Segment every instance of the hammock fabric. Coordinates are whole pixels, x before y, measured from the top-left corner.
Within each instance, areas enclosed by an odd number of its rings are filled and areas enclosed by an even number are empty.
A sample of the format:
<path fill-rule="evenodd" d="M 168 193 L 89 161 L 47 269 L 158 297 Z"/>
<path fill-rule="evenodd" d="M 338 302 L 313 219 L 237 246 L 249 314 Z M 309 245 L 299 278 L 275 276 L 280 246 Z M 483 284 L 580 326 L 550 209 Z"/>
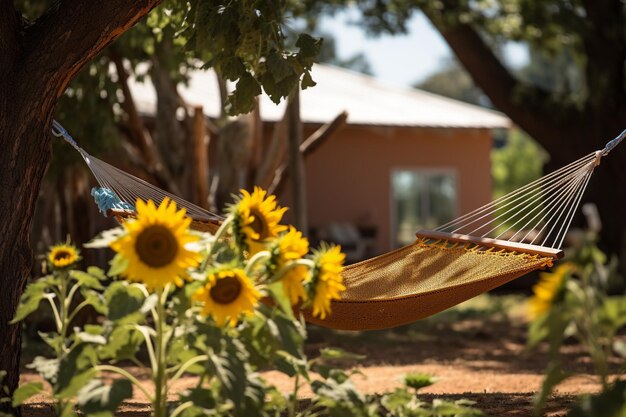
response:
<path fill-rule="evenodd" d="M 347 266 L 342 275 L 346 289 L 339 300 L 332 303 L 332 313 L 327 319 L 321 320 L 305 312 L 306 321 L 330 328 L 350 330 L 369 330 L 393 327 L 409 323 L 432 315 L 495 288 L 534 270 L 551 266 L 555 258 L 509 251 L 504 249 L 486 248 L 471 243 L 450 245 L 447 241 L 434 242 L 419 238 L 415 243 L 371 259 Z"/>
<path fill-rule="evenodd" d="M 600 150 L 590 154 L 562 168 L 432 231 L 419 231 L 415 243 L 365 261 L 346 267 L 342 274 L 346 290 L 341 295 L 341 300 L 332 302 L 332 314 L 323 320 L 313 317 L 308 310 L 303 312 L 307 321 L 329 328 L 351 330 L 368 330 L 388 328 L 406 324 L 432 315 L 506 283 L 532 271 L 552 266 L 563 254 L 560 248 L 594 169 L 600 162 L 626 135 L 626 130 Z M 133 205 L 137 198 L 154 200 L 158 204 L 166 197 L 173 199 L 181 207 L 185 207 L 195 229 L 212 232 L 216 230 L 223 218 L 128 174 L 86 153 L 55 120 L 52 134 L 63 138 L 79 152 L 101 186 L 112 191 L 122 204 Z M 113 209 L 107 212 L 121 222 L 135 215 L 133 210 Z M 508 241 L 503 237 L 508 233 Z"/>

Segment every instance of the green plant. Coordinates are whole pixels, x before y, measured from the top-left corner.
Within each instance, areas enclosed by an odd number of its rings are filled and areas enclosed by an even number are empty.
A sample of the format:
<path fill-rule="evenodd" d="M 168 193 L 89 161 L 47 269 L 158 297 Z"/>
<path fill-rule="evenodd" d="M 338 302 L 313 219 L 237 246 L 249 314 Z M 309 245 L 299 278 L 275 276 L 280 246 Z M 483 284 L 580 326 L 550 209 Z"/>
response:
<path fill-rule="evenodd" d="M 414 375 L 407 377 L 407 387 L 383 397 L 365 396 L 357 391 L 350 378 L 356 371 L 344 371 L 337 363 L 361 358 L 338 349 L 323 349 L 318 357 L 309 360 L 303 351 L 307 333 L 300 311 L 305 308 L 321 318 L 330 313 L 331 300 L 338 299 L 343 289 L 341 274 L 344 257 L 339 247 L 326 245 L 309 254 L 309 242 L 296 229 L 279 224 L 284 210 L 262 190 L 256 188 L 252 194 L 244 191 L 215 235 L 189 231 L 190 220 L 167 199 L 157 207 L 153 202 L 137 201 L 137 218 L 112 231 L 107 231 L 92 241 L 90 247 L 112 247 L 117 253 L 107 274 L 94 267 L 84 272 L 73 269 L 74 261 L 56 265 L 51 275 L 31 284 L 22 298 L 15 321 L 21 320 L 34 311 L 42 299 L 48 300 L 57 318 L 57 332 L 41 336 L 56 352 L 52 359 L 36 358 L 32 366 L 51 386 L 59 416 L 75 416 L 77 408 L 86 415 L 112 416 L 121 403 L 132 396 L 134 386 L 150 403 L 155 417 L 236 416 L 374 416 L 384 412 L 396 416 L 480 415 L 466 404 L 436 401 L 431 405 L 416 400 L 417 390 L 433 382 L 429 377 Z M 261 377 L 260 370 L 275 369 L 293 379 L 293 392 L 284 394 Z M 103 315 L 99 323 L 69 330 L 73 317 L 88 304 Z M 44 391 L 43 383 L 22 384 L 13 398 L 13 405 L 20 405 L 33 395 Z M 185 375 L 196 376 L 197 383 L 171 400 L 173 385 Z M 154 390 L 122 365 L 129 362 L 143 369 Z M 307 384 L 315 395 L 308 404 L 302 403 L 298 392 Z M 72 309 L 74 295 L 80 292 L 85 300 Z"/>
<path fill-rule="evenodd" d="M 574 374 L 564 369 L 560 349 L 567 338 L 573 338 L 584 347 L 591 360 L 596 375 L 604 393 L 614 389 L 609 379 L 609 362 L 614 352 L 622 358 L 626 359 L 626 344 L 616 339 L 616 333 L 626 325 L 626 297 L 622 295 L 616 296 L 608 296 L 608 289 L 611 283 L 616 280 L 616 261 L 607 262 L 607 256 L 597 248 L 593 235 L 588 234 L 580 247 L 574 249 L 567 262 L 556 269 L 554 273 L 542 276 L 541 281 L 535 288 L 535 295 L 531 302 L 531 308 L 534 318 L 529 327 L 528 348 L 535 348 L 542 341 L 547 342 L 549 347 L 549 362 L 544 381 L 535 403 L 537 413 L 543 408 L 545 402 L 556 386 Z"/>

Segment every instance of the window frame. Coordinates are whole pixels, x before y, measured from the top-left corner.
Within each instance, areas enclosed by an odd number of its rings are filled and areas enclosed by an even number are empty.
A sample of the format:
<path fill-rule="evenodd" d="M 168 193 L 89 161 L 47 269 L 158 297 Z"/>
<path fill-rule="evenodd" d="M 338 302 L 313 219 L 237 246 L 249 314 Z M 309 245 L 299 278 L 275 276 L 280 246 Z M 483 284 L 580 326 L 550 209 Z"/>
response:
<path fill-rule="evenodd" d="M 431 167 L 409 166 L 395 166 L 390 170 L 389 183 L 389 200 L 391 228 L 390 227 L 389 244 L 392 249 L 397 248 L 397 229 L 398 223 L 395 197 L 394 181 L 394 177 L 397 173 L 407 171 L 424 175 L 430 177 L 443 174 L 448 175 L 452 178 L 454 184 L 456 195 L 454 206 L 452 212 L 452 218 L 451 220 L 458 217 L 461 193 L 458 169 L 454 167 Z"/>

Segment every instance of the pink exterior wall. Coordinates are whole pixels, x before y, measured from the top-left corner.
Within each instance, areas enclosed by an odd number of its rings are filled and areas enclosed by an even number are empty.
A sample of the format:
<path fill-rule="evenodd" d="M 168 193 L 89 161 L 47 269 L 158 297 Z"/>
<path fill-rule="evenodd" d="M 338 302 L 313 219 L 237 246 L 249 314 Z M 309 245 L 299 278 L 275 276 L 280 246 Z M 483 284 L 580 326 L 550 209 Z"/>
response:
<path fill-rule="evenodd" d="M 441 169 L 455 172 L 457 181 L 457 214 L 460 215 L 491 201 L 492 185 L 490 169 L 491 131 L 486 129 L 407 128 L 397 127 L 355 126 L 349 125 L 338 132 L 305 160 L 307 188 L 309 227 L 322 228 L 333 222 L 348 222 L 358 225 L 365 223 L 376 225 L 378 230 L 375 248 L 376 254 L 388 251 L 392 245 L 392 215 L 391 174 L 394 169 Z M 289 191 L 291 186 L 287 182 L 279 199 L 282 205 L 290 205 Z"/>

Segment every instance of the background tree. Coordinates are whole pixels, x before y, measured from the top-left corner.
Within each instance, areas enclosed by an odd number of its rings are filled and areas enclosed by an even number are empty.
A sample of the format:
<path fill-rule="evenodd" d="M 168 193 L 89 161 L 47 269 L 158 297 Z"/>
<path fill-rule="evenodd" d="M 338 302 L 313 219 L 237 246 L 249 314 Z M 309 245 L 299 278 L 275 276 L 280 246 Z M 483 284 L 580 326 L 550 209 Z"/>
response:
<path fill-rule="evenodd" d="M 414 85 L 416 88 L 462 101 L 471 104 L 487 107 L 491 107 L 491 103 L 481 90 L 475 85 L 471 77 L 459 63 L 456 59 L 449 59 L 442 63 L 442 68 Z"/>
<path fill-rule="evenodd" d="M 512 121 L 540 143 L 550 156 L 548 170 L 564 165 L 594 150 L 601 148 L 626 127 L 626 89 L 624 64 L 626 60 L 625 4 L 619 0 L 542 0 L 445 0 L 436 2 L 424 0 L 368 0 L 360 3 L 362 25 L 374 33 L 406 33 L 408 20 L 419 10 L 423 11 L 439 31 L 472 78 L 497 109 L 507 114 Z M 611 252 L 619 254 L 623 270 L 625 261 L 626 219 L 621 208 L 626 187 L 626 153 L 623 148 L 617 150 L 602 162 L 592 179 L 584 200 L 596 203 L 604 224 L 601 236 L 603 245 Z M 520 76 L 499 57 L 496 45 L 508 41 L 524 42 L 543 56 L 557 78 L 565 77 L 558 63 L 560 51 L 567 49 L 580 82 L 578 90 L 566 89 L 555 90 Z M 344 6 L 343 2 L 326 2 L 324 8 Z M 311 1 L 311 7 L 322 8 Z"/>

